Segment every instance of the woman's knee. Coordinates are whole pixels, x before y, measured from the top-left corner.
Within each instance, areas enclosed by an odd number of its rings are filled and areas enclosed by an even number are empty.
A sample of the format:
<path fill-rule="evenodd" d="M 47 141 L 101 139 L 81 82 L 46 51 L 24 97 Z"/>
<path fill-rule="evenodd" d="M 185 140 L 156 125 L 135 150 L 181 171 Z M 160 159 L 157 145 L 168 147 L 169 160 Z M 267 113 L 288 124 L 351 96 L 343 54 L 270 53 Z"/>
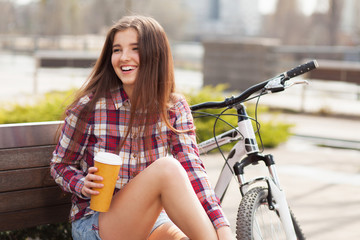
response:
<path fill-rule="evenodd" d="M 157 160 L 153 163 L 156 170 L 158 174 L 162 181 L 168 181 L 173 179 L 178 180 L 183 179 L 187 179 L 187 175 L 185 170 L 179 162 L 175 159 L 171 157 L 165 157 Z"/>

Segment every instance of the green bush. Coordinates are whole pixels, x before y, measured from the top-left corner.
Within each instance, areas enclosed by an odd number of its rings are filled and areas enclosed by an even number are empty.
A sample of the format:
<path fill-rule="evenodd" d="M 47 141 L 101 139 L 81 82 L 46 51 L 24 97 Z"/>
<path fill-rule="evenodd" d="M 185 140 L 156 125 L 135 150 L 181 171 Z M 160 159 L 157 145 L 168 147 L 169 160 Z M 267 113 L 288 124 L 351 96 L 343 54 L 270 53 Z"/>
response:
<path fill-rule="evenodd" d="M 260 142 L 259 135 L 256 136 L 257 141 L 260 147 L 261 141 L 262 141 L 263 146 L 266 148 L 274 148 L 278 146 L 280 144 L 287 141 L 291 135 L 290 130 L 290 128 L 294 126 L 293 125 L 273 120 L 269 120 L 271 121 L 259 123 L 261 124 L 260 132 L 261 134 L 261 140 Z"/>
<path fill-rule="evenodd" d="M 46 94 L 42 97 L 38 99 L 34 104 L 15 104 L 8 106 L 0 108 L 0 124 L 15 123 L 35 122 L 48 121 L 59 120 L 61 119 L 66 106 L 70 103 L 71 97 L 75 90 L 70 90 L 65 92 L 51 92 Z"/>

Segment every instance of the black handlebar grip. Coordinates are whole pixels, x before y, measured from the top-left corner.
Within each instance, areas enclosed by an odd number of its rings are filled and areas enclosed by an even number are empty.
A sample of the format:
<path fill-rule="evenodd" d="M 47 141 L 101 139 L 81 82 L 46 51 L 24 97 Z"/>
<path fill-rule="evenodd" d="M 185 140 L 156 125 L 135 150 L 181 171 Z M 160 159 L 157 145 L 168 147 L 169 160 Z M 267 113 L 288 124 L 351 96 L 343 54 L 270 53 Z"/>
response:
<path fill-rule="evenodd" d="M 310 71 L 318 67 L 318 64 L 316 60 L 313 60 L 301 65 L 300 65 L 297 67 L 293 68 L 293 69 L 288 71 L 285 73 L 286 77 L 291 78 L 292 78 Z"/>

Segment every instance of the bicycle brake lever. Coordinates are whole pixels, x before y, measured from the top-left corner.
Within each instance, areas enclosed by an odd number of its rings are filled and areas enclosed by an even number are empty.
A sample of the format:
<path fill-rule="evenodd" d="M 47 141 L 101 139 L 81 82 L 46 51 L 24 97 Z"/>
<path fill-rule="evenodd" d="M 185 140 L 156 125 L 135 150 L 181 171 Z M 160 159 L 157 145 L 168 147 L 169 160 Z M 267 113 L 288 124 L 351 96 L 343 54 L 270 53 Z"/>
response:
<path fill-rule="evenodd" d="M 289 80 L 291 81 L 287 81 L 284 87 L 286 88 L 284 89 L 292 87 L 294 85 L 300 84 L 304 84 L 309 85 L 309 82 L 306 80 Z"/>
<path fill-rule="evenodd" d="M 284 86 L 284 77 L 286 77 L 282 74 L 272 79 L 265 85 L 264 89 L 273 93 L 283 91 L 285 89 Z"/>

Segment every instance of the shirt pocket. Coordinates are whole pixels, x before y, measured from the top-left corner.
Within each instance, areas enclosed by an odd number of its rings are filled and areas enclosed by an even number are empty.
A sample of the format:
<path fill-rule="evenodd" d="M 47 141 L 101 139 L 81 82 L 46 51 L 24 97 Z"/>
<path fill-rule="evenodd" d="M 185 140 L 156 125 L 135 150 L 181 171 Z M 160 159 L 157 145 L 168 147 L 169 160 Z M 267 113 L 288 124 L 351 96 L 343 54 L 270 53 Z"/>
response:
<path fill-rule="evenodd" d="M 151 136 L 151 147 L 150 151 L 147 152 L 150 153 L 150 157 L 151 161 L 152 162 L 160 158 L 165 157 L 167 156 L 169 151 L 168 136 L 166 132 L 162 131 L 156 133 Z"/>

